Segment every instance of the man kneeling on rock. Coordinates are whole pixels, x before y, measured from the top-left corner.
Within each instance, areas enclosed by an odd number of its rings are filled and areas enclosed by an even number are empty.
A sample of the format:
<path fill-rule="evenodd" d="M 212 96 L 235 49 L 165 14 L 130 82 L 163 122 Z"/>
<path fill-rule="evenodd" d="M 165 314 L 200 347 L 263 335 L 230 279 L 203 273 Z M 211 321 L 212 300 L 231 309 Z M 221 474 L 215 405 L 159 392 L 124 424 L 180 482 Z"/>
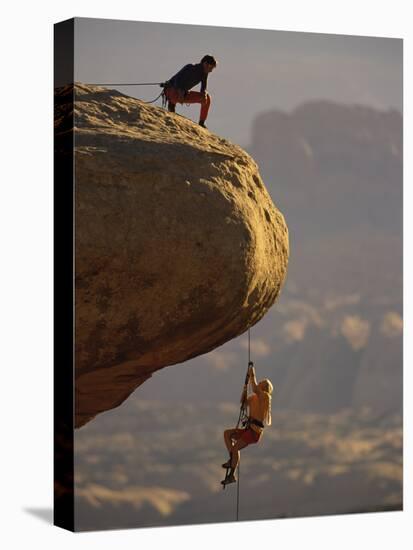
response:
<path fill-rule="evenodd" d="M 164 92 L 165 96 L 168 101 L 168 111 L 175 112 L 176 103 L 186 104 L 197 103 L 201 104 L 199 125 L 206 128 L 205 123 L 211 103 L 211 96 L 206 92 L 208 75 L 216 67 L 217 63 L 214 57 L 210 55 L 205 55 L 198 64 L 187 64 L 169 80 L 165 84 Z M 201 87 L 200 92 L 188 91 L 201 82 Z"/>

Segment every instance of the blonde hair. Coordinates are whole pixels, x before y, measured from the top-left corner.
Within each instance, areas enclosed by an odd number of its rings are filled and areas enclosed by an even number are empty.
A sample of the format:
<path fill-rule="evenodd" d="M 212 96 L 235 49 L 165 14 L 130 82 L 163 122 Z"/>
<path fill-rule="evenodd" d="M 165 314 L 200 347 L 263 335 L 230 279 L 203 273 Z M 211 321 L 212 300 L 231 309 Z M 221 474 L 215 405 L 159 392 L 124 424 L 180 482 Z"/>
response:
<path fill-rule="evenodd" d="M 264 421 L 269 427 L 272 421 L 271 414 L 272 394 L 274 389 L 272 384 L 269 379 L 265 379 L 260 381 L 258 385 L 260 388 L 260 401 L 263 405 L 264 411 L 264 416 L 263 414 Z"/>

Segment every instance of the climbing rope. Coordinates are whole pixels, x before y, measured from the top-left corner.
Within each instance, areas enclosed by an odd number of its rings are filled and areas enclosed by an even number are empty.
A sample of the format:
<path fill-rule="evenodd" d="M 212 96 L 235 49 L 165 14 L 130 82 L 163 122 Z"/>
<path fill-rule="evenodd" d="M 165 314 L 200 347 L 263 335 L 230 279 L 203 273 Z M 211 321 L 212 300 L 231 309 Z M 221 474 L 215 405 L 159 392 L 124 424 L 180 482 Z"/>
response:
<path fill-rule="evenodd" d="M 164 82 L 160 83 L 94 83 L 90 85 L 101 86 L 156 86 L 154 85 L 164 88 L 165 84 Z M 140 100 L 144 102 L 142 103 L 148 104 L 156 102 L 163 94 L 163 89 L 162 92 L 153 100 L 150 101 L 146 101 Z"/>
<path fill-rule="evenodd" d="M 247 406 L 245 396 L 244 394 L 247 389 L 249 378 L 248 374 L 249 368 L 251 364 L 251 353 L 250 332 L 250 328 L 248 328 L 248 366 L 243 391 L 243 397 L 240 409 L 240 412 L 236 428 L 238 428 L 240 423 L 243 423 L 248 418 L 247 413 Z M 238 464 L 237 494 L 236 519 L 237 522 L 239 519 L 239 503 L 240 481 L 240 469 L 241 455 Z"/>
<path fill-rule="evenodd" d="M 155 102 L 163 95 L 163 90 L 154 100 L 150 101 L 146 101 L 140 100 L 142 101 L 146 104 L 154 103 Z"/>
<path fill-rule="evenodd" d="M 250 328 L 248 328 L 248 363 L 252 362 L 251 361 L 250 352 Z"/>
<path fill-rule="evenodd" d="M 236 517 L 236 521 L 239 521 L 239 497 L 240 479 L 240 462 L 239 460 L 238 468 L 238 472 L 237 491 L 237 508 Z"/>
<path fill-rule="evenodd" d="M 251 360 L 251 347 L 250 328 L 248 328 L 248 366 L 243 389 L 241 399 L 241 403 L 239 415 L 236 427 L 237 430 L 240 424 L 245 425 L 248 419 L 247 408 L 247 403 L 246 394 L 248 389 L 249 377 L 249 367 L 253 364 Z M 236 521 L 240 520 L 239 519 L 240 481 L 240 466 L 241 458 L 238 463 L 237 495 L 236 512 Z M 229 469 L 228 467 L 226 476 L 228 474 Z M 222 488 L 225 489 L 225 483 Z"/>
<path fill-rule="evenodd" d="M 162 87 L 163 87 L 164 83 L 93 83 L 89 85 L 104 86 L 133 86 L 158 85 Z"/>
<path fill-rule="evenodd" d="M 248 330 L 248 365 L 243 390 L 243 398 L 248 385 L 249 378 L 248 374 L 249 366 L 253 364 L 251 360 L 251 354 L 250 331 L 250 327 Z M 244 397 L 241 403 L 240 411 L 236 428 L 248 418 L 247 411 L 247 403 Z"/>

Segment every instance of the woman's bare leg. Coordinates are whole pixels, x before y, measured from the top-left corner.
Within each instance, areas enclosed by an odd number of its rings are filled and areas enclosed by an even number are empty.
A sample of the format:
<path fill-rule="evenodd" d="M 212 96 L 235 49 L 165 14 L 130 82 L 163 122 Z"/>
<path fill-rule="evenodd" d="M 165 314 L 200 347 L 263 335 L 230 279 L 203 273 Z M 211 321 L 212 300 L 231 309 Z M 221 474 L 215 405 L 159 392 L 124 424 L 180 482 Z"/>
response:
<path fill-rule="evenodd" d="M 249 444 L 242 440 L 238 440 L 232 448 L 230 455 L 231 457 L 231 473 L 235 472 L 236 469 L 239 463 L 240 457 L 240 450 L 248 446 L 248 445 Z"/>
<path fill-rule="evenodd" d="M 224 439 L 226 447 L 229 453 L 230 455 L 233 445 L 232 439 L 238 440 L 241 436 L 244 430 L 242 429 L 237 428 L 233 428 L 224 431 Z"/>
<path fill-rule="evenodd" d="M 227 474 L 225 478 L 221 483 L 225 486 L 226 484 L 235 482 L 236 480 L 234 474 L 238 466 L 240 458 L 240 450 L 249 445 L 241 439 L 241 435 L 246 430 L 237 430 L 236 434 L 231 430 L 227 430 L 228 434 L 224 435 L 226 440 L 231 438 L 231 435 L 235 435 L 238 436 L 233 438 L 237 440 L 230 450 L 230 460 L 224 465 L 227 467 L 227 463 L 231 470 L 227 470 Z"/>

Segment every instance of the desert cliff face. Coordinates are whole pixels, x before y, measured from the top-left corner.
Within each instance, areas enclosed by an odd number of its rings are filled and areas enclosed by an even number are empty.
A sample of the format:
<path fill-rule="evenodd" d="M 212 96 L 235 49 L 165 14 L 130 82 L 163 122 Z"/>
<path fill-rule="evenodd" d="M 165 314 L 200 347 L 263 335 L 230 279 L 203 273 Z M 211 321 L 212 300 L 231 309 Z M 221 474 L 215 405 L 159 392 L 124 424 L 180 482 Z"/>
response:
<path fill-rule="evenodd" d="M 274 205 L 260 177 L 256 163 L 245 151 L 182 117 L 111 90 L 79 84 L 75 86 L 75 217 L 76 383 L 76 427 L 82 426 L 98 413 L 119 405 L 156 370 L 208 352 L 245 331 L 260 320 L 277 298 L 286 273 L 288 258 L 288 232 L 283 216 Z M 57 120 L 64 140 L 66 89 L 61 89 Z"/>

